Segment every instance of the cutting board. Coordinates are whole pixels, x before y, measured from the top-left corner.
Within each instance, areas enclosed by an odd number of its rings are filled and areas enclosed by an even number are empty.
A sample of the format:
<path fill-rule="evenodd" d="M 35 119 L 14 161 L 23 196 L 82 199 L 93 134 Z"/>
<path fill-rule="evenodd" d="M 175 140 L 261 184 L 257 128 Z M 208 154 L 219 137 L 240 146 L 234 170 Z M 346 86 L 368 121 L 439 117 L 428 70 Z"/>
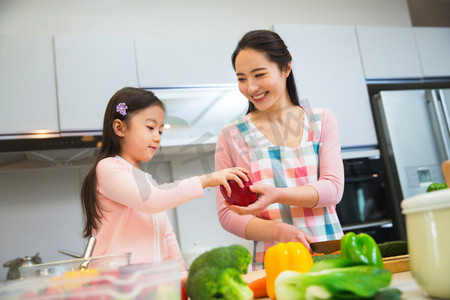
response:
<path fill-rule="evenodd" d="M 410 270 L 409 259 L 409 254 L 405 254 L 407 255 L 403 255 L 390 257 L 383 258 L 384 267 L 389 270 L 393 273 L 397 273 L 401 272 L 408 271 Z"/>
<path fill-rule="evenodd" d="M 442 171 L 444 176 L 445 181 L 450 187 L 450 160 L 446 160 L 448 161 L 443 162 L 441 166 Z"/>

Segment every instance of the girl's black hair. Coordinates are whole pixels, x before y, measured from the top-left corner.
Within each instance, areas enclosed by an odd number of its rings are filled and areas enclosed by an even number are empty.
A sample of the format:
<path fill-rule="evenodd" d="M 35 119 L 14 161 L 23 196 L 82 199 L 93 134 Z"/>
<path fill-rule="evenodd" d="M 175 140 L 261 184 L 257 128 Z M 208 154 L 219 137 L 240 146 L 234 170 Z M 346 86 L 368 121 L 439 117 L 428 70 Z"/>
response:
<path fill-rule="evenodd" d="M 124 122 L 129 121 L 134 114 L 141 110 L 154 105 L 159 106 L 165 111 L 164 103 L 156 97 L 152 92 L 136 88 L 129 87 L 125 87 L 115 93 L 110 100 L 105 111 L 103 126 L 102 144 L 99 152 L 92 167 L 84 179 L 81 190 L 81 199 L 84 216 L 84 222 L 83 237 L 91 237 L 93 229 L 97 229 L 99 224 L 101 223 L 102 209 L 97 197 L 97 187 L 96 168 L 99 161 L 105 158 L 114 156 L 120 154 L 120 140 L 113 130 L 113 124 L 114 120 L 118 119 Z M 127 107 L 125 115 L 120 114 L 117 110 L 117 106 L 123 102 Z"/>
<path fill-rule="evenodd" d="M 232 55 L 232 64 L 235 71 L 235 64 L 236 58 L 240 51 L 246 49 L 252 49 L 264 53 L 267 57 L 269 61 L 276 63 L 282 72 L 292 60 L 292 58 L 284 42 L 277 33 L 267 30 L 255 30 L 247 33 L 242 37 Z M 293 71 L 291 70 L 290 74 L 287 78 L 286 82 L 286 86 L 291 103 L 295 105 L 300 105 L 299 99 L 294 78 Z M 255 110 L 254 104 L 249 101 L 249 107 L 247 113 L 249 113 Z"/>

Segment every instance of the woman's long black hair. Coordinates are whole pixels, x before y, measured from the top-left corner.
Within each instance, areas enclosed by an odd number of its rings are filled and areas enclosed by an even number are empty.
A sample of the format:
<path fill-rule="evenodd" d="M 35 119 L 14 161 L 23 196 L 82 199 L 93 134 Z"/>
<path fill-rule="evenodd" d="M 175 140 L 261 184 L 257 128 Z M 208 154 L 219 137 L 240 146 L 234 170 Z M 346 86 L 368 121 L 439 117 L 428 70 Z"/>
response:
<path fill-rule="evenodd" d="M 236 58 L 240 51 L 246 49 L 252 49 L 263 53 L 267 56 L 268 60 L 276 63 L 282 72 L 292 60 L 292 58 L 284 42 L 277 33 L 267 30 L 255 30 L 247 33 L 242 37 L 232 55 L 232 63 L 234 70 Z M 300 105 L 299 99 L 292 69 L 286 81 L 286 86 L 291 103 L 295 105 Z M 255 110 L 254 104 L 249 101 L 249 107 L 247 113 L 249 113 Z"/>
<path fill-rule="evenodd" d="M 101 223 L 102 209 L 97 197 L 97 187 L 96 168 L 99 161 L 105 158 L 114 156 L 120 154 L 120 140 L 113 130 L 113 124 L 114 120 L 119 119 L 126 123 L 132 117 L 134 113 L 151 106 L 156 105 L 165 110 L 163 102 L 158 99 L 152 92 L 136 88 L 129 87 L 125 87 L 115 93 L 110 100 L 105 111 L 103 126 L 102 144 L 99 152 L 92 167 L 84 179 L 81 190 L 81 199 L 84 216 L 84 221 L 83 238 L 91 237 L 93 229 L 97 229 L 99 224 Z M 127 106 L 126 115 L 119 114 L 116 109 L 119 103 L 123 103 Z"/>

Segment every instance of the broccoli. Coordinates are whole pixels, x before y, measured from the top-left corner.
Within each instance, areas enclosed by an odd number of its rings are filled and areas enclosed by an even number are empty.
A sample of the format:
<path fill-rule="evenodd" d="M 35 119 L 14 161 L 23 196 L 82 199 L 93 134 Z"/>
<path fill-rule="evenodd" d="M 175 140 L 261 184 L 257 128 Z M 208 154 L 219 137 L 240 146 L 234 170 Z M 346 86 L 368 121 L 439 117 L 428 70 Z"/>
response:
<path fill-rule="evenodd" d="M 204 253 L 195 259 L 191 265 L 186 286 L 186 291 L 188 295 L 192 300 L 223 299 L 253 299 L 253 293 L 248 287 L 247 283 L 242 279 L 241 274 L 246 274 L 251 260 L 251 255 L 245 247 L 240 245 L 233 245 L 228 247 L 219 247 Z"/>
<path fill-rule="evenodd" d="M 242 279 L 241 274 L 237 269 L 231 268 L 220 269 L 215 267 L 205 267 L 197 272 L 191 281 L 191 285 L 188 291 L 188 295 L 194 300 L 224 299 L 223 300 L 253 299 L 253 292 L 248 286 L 246 282 Z"/>

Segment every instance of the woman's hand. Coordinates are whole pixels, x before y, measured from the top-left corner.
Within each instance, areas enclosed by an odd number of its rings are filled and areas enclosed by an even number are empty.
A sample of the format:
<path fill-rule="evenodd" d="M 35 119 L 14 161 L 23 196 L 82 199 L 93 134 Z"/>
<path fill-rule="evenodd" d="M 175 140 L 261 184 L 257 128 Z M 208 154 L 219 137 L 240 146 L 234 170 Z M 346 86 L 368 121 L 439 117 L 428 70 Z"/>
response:
<path fill-rule="evenodd" d="M 307 249 L 310 253 L 314 253 L 313 252 L 309 244 L 316 241 L 312 238 L 305 232 L 301 229 L 293 225 L 288 224 L 280 222 L 276 222 L 279 223 L 277 227 L 278 228 L 277 233 L 279 242 L 287 243 L 290 242 L 301 242 Z"/>
<path fill-rule="evenodd" d="M 228 196 L 231 196 L 231 188 L 227 181 L 232 180 L 236 181 L 241 188 L 245 187 L 241 179 L 248 181 L 249 180 L 247 176 L 249 170 L 239 167 L 233 167 L 235 168 L 230 168 L 217 171 L 213 173 L 203 175 L 199 177 L 203 188 L 210 187 L 215 187 L 221 185 L 223 185 L 227 192 Z"/>
<path fill-rule="evenodd" d="M 281 196 L 282 192 L 281 189 L 276 188 L 272 186 L 268 185 L 260 184 L 262 185 L 251 185 L 250 188 L 251 191 L 258 194 L 258 200 L 255 202 L 247 206 L 248 207 L 233 205 L 229 205 L 226 201 L 226 205 L 230 208 L 229 209 L 236 213 L 240 215 L 252 214 L 257 215 L 259 214 L 270 205 L 279 201 L 277 201 Z"/>

